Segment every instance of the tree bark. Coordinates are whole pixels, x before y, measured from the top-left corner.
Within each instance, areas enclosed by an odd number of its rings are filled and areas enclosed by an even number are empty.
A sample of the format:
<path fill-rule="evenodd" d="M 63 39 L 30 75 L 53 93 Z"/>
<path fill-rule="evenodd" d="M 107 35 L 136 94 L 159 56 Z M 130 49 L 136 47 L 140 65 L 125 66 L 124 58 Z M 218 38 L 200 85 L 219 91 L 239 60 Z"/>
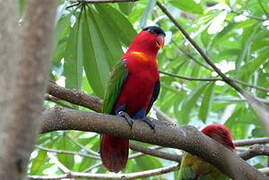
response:
<path fill-rule="evenodd" d="M 51 39 L 56 5 L 54 0 L 29 0 L 27 6 L 27 11 L 26 20 L 23 25 L 23 30 L 20 37 L 18 30 L 18 23 L 16 2 L 10 1 L 5 1 L 1 3 L 2 7 L 0 17 L 4 19 L 5 25 L 3 25 L 1 20 L 1 36 L 6 40 L 1 43 L 0 51 L 5 51 L 4 57 L 1 52 L 1 67 L 7 70 L 0 71 L 1 81 L 0 91 L 2 95 L 0 98 L 0 110 L 1 116 L 0 127 L 1 125 L 0 134 L 1 145 L 0 156 L 0 179 L 7 179 L 11 180 L 16 179 L 24 179 L 28 162 L 39 128 L 39 119 L 42 108 L 42 102 L 46 88 L 48 76 L 49 63 L 51 47 Z"/>

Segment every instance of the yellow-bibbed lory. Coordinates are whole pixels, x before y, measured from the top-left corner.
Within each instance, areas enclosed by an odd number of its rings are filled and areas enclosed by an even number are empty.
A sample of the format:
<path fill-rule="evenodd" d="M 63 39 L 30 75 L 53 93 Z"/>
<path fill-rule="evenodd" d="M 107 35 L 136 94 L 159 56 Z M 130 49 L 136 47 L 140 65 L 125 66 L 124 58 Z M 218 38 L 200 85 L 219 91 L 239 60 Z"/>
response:
<path fill-rule="evenodd" d="M 180 168 L 179 176 L 179 180 L 225 180 L 230 178 L 225 175 L 219 170 L 212 165 L 201 158 L 192 154 L 185 152 L 183 156 Z M 224 126 L 220 124 L 213 124 L 207 126 L 203 129 L 202 130 L 203 133 L 212 138 L 226 147 L 233 151 L 234 151 L 235 147 L 235 146 L 232 141 L 232 137 L 230 131 Z"/>
<path fill-rule="evenodd" d="M 105 95 L 103 107 L 103 112 L 124 117 L 130 126 L 132 126 L 133 120 L 139 119 L 145 122 L 154 130 L 154 125 L 146 116 L 150 110 L 159 93 L 160 87 L 158 67 L 156 60 L 158 51 L 164 44 L 165 33 L 161 28 L 154 26 L 149 27 L 145 28 L 139 33 L 136 36 L 123 56 L 118 64 L 114 68 L 111 75 Z M 129 143 L 128 139 L 110 136 L 102 133 L 101 138 L 100 152 L 103 165 L 110 171 L 117 172 L 125 168 L 128 159 Z"/>

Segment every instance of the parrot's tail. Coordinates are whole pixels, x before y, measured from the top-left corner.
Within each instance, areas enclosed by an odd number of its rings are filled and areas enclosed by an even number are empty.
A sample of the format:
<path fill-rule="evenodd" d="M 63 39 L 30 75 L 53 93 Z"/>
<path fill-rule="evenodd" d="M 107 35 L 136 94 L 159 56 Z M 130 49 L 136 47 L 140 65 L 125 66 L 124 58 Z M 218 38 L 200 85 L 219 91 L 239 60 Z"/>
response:
<path fill-rule="evenodd" d="M 102 161 L 104 166 L 110 171 L 114 172 L 118 172 L 123 169 L 125 168 L 127 161 L 128 157 L 129 145 L 129 140 L 127 139 L 116 137 L 111 136 L 104 134 L 102 134 L 101 137 L 101 143 L 100 152 Z"/>

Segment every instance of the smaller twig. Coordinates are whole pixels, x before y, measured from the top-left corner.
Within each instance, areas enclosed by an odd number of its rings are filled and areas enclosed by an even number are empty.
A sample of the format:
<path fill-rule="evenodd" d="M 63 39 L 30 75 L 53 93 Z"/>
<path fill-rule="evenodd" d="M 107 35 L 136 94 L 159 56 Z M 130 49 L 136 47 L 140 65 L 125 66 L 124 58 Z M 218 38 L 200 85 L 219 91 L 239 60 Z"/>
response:
<path fill-rule="evenodd" d="M 67 9 L 71 8 L 75 6 L 78 6 L 82 3 L 80 2 L 76 2 L 66 7 L 66 9 Z"/>
<path fill-rule="evenodd" d="M 236 145 L 234 146 L 243 146 L 247 145 L 262 144 L 269 143 L 269 137 L 263 137 L 261 138 L 256 138 L 248 139 L 236 140 L 232 142 Z"/>
<path fill-rule="evenodd" d="M 177 170 L 179 168 L 177 164 L 170 166 L 156 169 L 148 170 L 139 172 L 122 174 L 107 174 L 91 173 L 71 172 L 67 173 L 63 175 L 53 176 L 28 176 L 29 179 L 42 179 L 46 180 L 51 179 L 58 179 L 73 178 L 71 179 L 77 178 L 81 178 L 100 179 L 133 179 L 144 178 L 167 173 Z"/>
<path fill-rule="evenodd" d="M 35 145 L 35 147 L 41 150 L 48 151 L 46 152 L 51 152 L 61 154 L 68 154 L 77 155 L 88 158 L 95 159 L 100 159 L 100 157 L 98 156 L 89 155 L 84 153 L 77 152 L 64 150 L 60 150 L 48 148 L 37 145 Z"/>
<path fill-rule="evenodd" d="M 238 153 L 248 151 L 248 148 L 242 147 L 236 147 L 236 150 Z"/>
<path fill-rule="evenodd" d="M 269 176 L 269 167 L 265 168 L 258 169 L 260 172 L 268 176 Z"/>
<path fill-rule="evenodd" d="M 219 97 L 215 97 L 216 102 L 217 101 L 221 101 L 236 102 L 246 102 L 246 99 L 236 98 L 227 98 Z M 264 99 L 256 97 L 255 98 L 257 99 L 261 102 L 267 104 L 269 104 L 269 99 Z"/>
<path fill-rule="evenodd" d="M 68 139 L 76 145 L 79 146 L 79 147 L 87 152 L 92 154 L 96 156 L 99 156 L 99 152 L 98 154 L 97 152 L 92 150 L 92 149 L 86 147 L 73 139 L 71 137 L 67 136 L 66 136 Z"/>
<path fill-rule="evenodd" d="M 186 56 L 196 63 L 200 65 L 206 69 L 211 70 L 212 72 L 212 68 L 196 59 L 196 58 L 189 53 L 184 50 L 184 49 L 180 47 L 176 48 L 184 55 Z M 173 39 L 172 42 L 174 45 L 178 45 L 177 44 Z"/>
<path fill-rule="evenodd" d="M 183 76 L 171 73 L 165 72 L 160 70 L 159 72 L 166 75 L 176 78 L 177 78 L 193 81 L 224 81 L 223 79 L 219 78 L 198 78 Z M 245 82 L 231 78 L 229 78 L 233 81 L 240 84 L 248 87 L 257 89 L 262 91 L 269 92 L 269 89 L 267 88 L 262 87 L 251 84 L 249 84 Z"/>
<path fill-rule="evenodd" d="M 171 118 L 159 109 L 158 107 L 154 106 L 153 105 L 153 109 L 156 113 L 157 119 L 162 120 L 168 122 L 172 124 L 176 124 L 176 121 L 175 120 Z"/>
<path fill-rule="evenodd" d="M 166 72 L 162 71 L 158 71 L 161 73 L 172 77 L 188 80 L 199 81 L 218 81 L 218 80 L 222 81 L 222 79 L 218 78 L 197 78 L 182 76 Z"/>
<path fill-rule="evenodd" d="M 73 107 L 65 103 L 61 102 L 61 99 L 58 98 L 50 95 L 49 94 L 45 94 L 45 95 L 44 99 L 48 101 L 52 102 L 61 106 L 64 107 L 72 109 L 75 109 Z"/>
<path fill-rule="evenodd" d="M 143 152 L 136 152 L 138 153 L 131 154 L 129 157 L 129 159 L 134 159 L 142 156 L 145 155 Z M 150 149 L 151 151 L 155 151 L 164 147 L 159 146 L 152 146 L 147 149 Z M 130 149 L 132 149 L 132 143 L 130 143 Z M 142 145 L 141 148 L 143 148 Z M 154 154 L 153 152 L 152 154 Z"/>
<path fill-rule="evenodd" d="M 65 173 L 68 174 L 71 172 L 68 168 L 61 163 L 53 153 L 49 153 L 49 151 L 47 154 L 49 158 L 53 161 L 58 168 Z"/>
<path fill-rule="evenodd" d="M 269 147 L 267 146 L 262 145 L 258 144 L 254 145 L 252 145 L 248 150 L 240 154 L 240 157 L 245 160 L 247 160 L 257 156 L 262 155 L 269 156 Z"/>
<path fill-rule="evenodd" d="M 231 78 L 232 80 L 236 82 L 245 86 L 257 89 L 262 91 L 269 92 L 269 89 L 267 88 L 262 87 L 251 84 L 246 83 L 246 82 Z"/>
<path fill-rule="evenodd" d="M 141 146 L 138 145 L 133 143 L 130 143 L 130 148 L 135 151 L 144 152 L 142 153 L 147 154 L 155 156 L 163 159 L 179 162 L 181 162 L 181 159 L 182 157 L 178 155 L 162 152 L 163 151 L 154 150 L 150 148 L 148 148 Z"/>
<path fill-rule="evenodd" d="M 102 162 L 99 162 L 95 164 L 84 170 L 83 172 L 88 172 L 102 165 Z"/>

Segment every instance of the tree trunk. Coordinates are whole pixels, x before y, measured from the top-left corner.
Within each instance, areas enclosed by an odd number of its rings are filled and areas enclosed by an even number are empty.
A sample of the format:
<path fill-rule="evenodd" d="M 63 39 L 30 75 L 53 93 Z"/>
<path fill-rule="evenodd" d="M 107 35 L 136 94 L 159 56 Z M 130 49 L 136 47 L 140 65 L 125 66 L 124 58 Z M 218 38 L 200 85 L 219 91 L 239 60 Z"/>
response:
<path fill-rule="evenodd" d="M 51 37 L 54 19 L 55 9 L 55 0 L 29 0 L 27 6 L 27 14 L 25 22 L 23 22 L 23 30 L 21 34 L 19 32 L 16 3 L 12 1 L 5 1 L 0 3 L 0 36 L 1 40 L 0 49 L 0 90 L 1 94 L 0 101 L 0 141 L 1 145 L 0 152 L 0 179 L 24 179 L 28 162 L 39 128 L 39 118 L 41 111 L 43 97 L 46 89 L 48 73 L 51 45 Z"/>

